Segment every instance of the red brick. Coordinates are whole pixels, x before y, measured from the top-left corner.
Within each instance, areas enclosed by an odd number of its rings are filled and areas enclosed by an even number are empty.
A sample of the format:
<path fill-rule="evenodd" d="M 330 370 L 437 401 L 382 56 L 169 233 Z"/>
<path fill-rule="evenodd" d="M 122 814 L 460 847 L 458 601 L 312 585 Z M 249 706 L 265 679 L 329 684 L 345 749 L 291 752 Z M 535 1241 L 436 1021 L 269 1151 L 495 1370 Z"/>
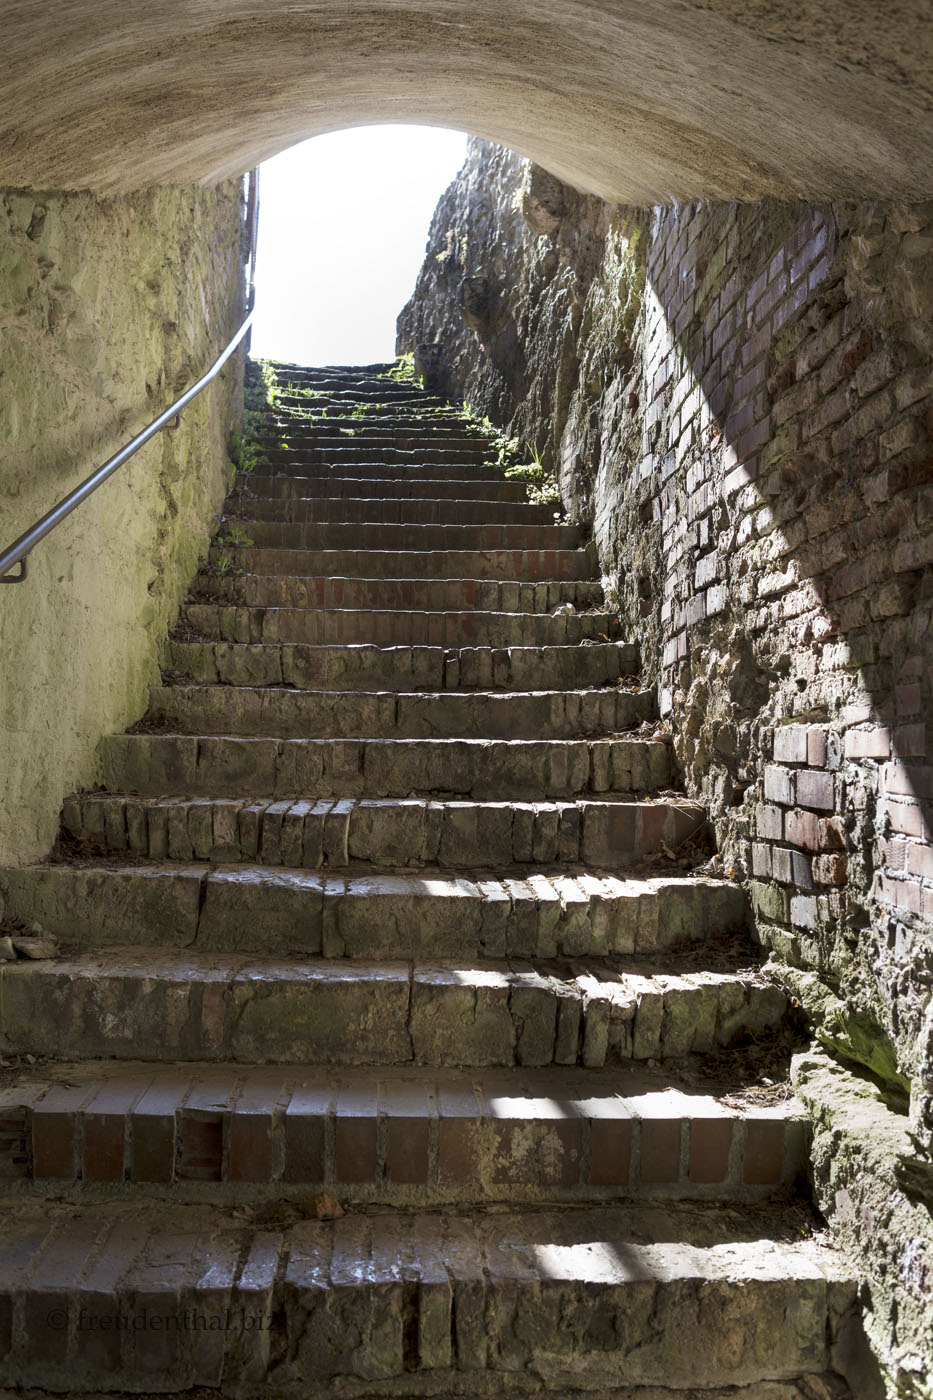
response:
<path fill-rule="evenodd" d="M 807 735 L 807 753 L 805 761 L 810 767 L 817 768 L 824 766 L 826 761 L 827 745 L 827 733 L 825 729 L 818 727 L 809 727 Z"/>
<path fill-rule="evenodd" d="M 760 803 L 755 807 L 755 831 L 758 836 L 767 839 L 781 839 L 783 834 L 782 828 L 784 815 L 780 806 Z"/>
<path fill-rule="evenodd" d="M 895 693 L 897 712 L 899 716 L 910 716 L 921 713 L 922 707 L 922 691 L 919 683 L 897 685 Z"/>
<path fill-rule="evenodd" d="M 0 1112 L 0 1180 L 10 1180 L 30 1175 L 29 1143 L 30 1129 L 27 1110 L 25 1106 L 12 1105 Z"/>
<path fill-rule="evenodd" d="M 924 826 L 922 812 L 918 804 L 914 803 L 895 803 L 888 801 L 886 808 L 886 812 L 889 825 L 892 831 L 919 837 L 924 835 Z"/>
<path fill-rule="evenodd" d="M 911 843 L 908 856 L 908 870 L 911 875 L 927 879 L 933 880 L 933 848 L 927 844 Z"/>
<path fill-rule="evenodd" d="M 793 787 L 794 775 L 790 770 L 772 764 L 764 767 L 764 795 L 766 800 L 789 806 L 794 802 Z"/>
<path fill-rule="evenodd" d="M 772 872 L 774 879 L 784 883 L 793 883 L 791 851 L 787 848 L 779 847 L 772 850 Z"/>
<path fill-rule="evenodd" d="M 43 1112 L 41 1103 L 32 1113 L 32 1143 L 33 1173 L 36 1178 L 74 1180 L 77 1176 L 75 1154 L 75 1114 L 67 1112 Z"/>
<path fill-rule="evenodd" d="M 376 1180 L 377 1156 L 377 1118 L 374 1114 L 361 1116 L 339 1115 L 336 1120 L 335 1159 L 335 1175 L 338 1182 L 371 1182 Z"/>
<path fill-rule="evenodd" d="M 775 1184 L 780 1181 L 783 1167 L 784 1123 L 779 1121 L 748 1119 L 745 1125 L 745 1138 L 743 1179 L 746 1184 L 753 1185 Z"/>
<path fill-rule="evenodd" d="M 920 915 L 922 906 L 922 889 L 918 880 L 904 879 L 898 880 L 882 877 L 880 884 L 880 896 L 883 902 L 901 910 Z"/>
<path fill-rule="evenodd" d="M 84 1113 L 84 1126 L 83 1176 L 86 1180 L 107 1181 L 119 1181 L 123 1179 L 124 1169 L 124 1140 L 126 1120 L 123 1114 Z"/>
<path fill-rule="evenodd" d="M 479 1133 L 476 1119 L 448 1117 L 439 1119 L 439 1156 L 438 1169 L 439 1181 L 443 1184 L 463 1184 L 476 1180 L 478 1175 L 478 1161 Z"/>
<path fill-rule="evenodd" d="M 71 1290 L 88 1265 L 88 1259 L 100 1235 L 100 1222 L 91 1211 L 87 1217 L 69 1221 L 48 1243 L 35 1266 L 23 1299 L 25 1343 L 25 1360 L 29 1363 L 62 1363 L 67 1355 L 68 1329 L 58 1325 L 59 1318 L 68 1316 Z"/>
<path fill-rule="evenodd" d="M 732 1121 L 727 1118 L 697 1119 L 690 1121 L 690 1155 L 689 1180 L 696 1182 L 714 1183 L 725 1181 L 728 1171 L 732 1132 Z"/>
<path fill-rule="evenodd" d="M 832 810 L 834 803 L 833 778 L 831 773 L 812 770 L 802 770 L 796 773 L 796 783 L 797 801 L 801 806 L 825 810 Z"/>
<path fill-rule="evenodd" d="M 273 1119 L 270 1110 L 242 1111 L 238 1109 L 231 1117 L 229 1124 L 227 1178 L 232 1181 L 269 1182 L 273 1177 L 272 1141 Z"/>
<path fill-rule="evenodd" d="M 64 1364 L 67 1354 L 68 1328 L 57 1326 L 58 1318 L 67 1319 L 69 1312 L 69 1294 L 64 1291 L 29 1288 L 25 1292 L 23 1307 L 24 1358 L 27 1364 Z"/>
<path fill-rule="evenodd" d="M 387 1122 L 387 1140 L 385 1160 L 385 1173 L 388 1180 L 405 1183 L 425 1183 L 428 1176 L 428 1148 L 429 1126 L 428 1120 L 425 1116 L 407 1117 L 390 1117 Z"/>
<path fill-rule="evenodd" d="M 809 851 L 817 851 L 821 848 L 819 820 L 816 814 L 798 808 L 787 812 L 785 816 L 785 838 L 790 844 Z"/>
<path fill-rule="evenodd" d="M 630 1177 L 632 1134 L 632 1125 L 630 1120 L 594 1118 L 591 1122 L 590 1129 L 591 1158 L 590 1175 L 591 1184 L 598 1186 L 628 1186 Z"/>
<path fill-rule="evenodd" d="M 893 749 L 899 757 L 926 757 L 926 724 L 919 723 L 908 725 L 900 725 L 894 730 Z"/>
<path fill-rule="evenodd" d="M 889 730 L 885 728 L 849 730 L 845 735 L 845 756 L 851 758 L 887 759 L 890 755 L 891 747 Z"/>
<path fill-rule="evenodd" d="M 679 1179 L 680 1164 L 681 1119 L 641 1119 L 641 1154 L 640 1177 L 642 1183 L 673 1183 Z"/>
<path fill-rule="evenodd" d="M 807 763 L 808 733 L 806 726 L 796 725 L 785 725 L 774 729 L 773 756 L 777 763 Z"/>
<path fill-rule="evenodd" d="M 186 1110 L 180 1115 L 179 1130 L 179 1148 L 177 1176 L 179 1180 L 208 1181 L 217 1181 L 221 1179 L 223 1147 L 224 1113 L 201 1110 Z"/>
<path fill-rule="evenodd" d="M 885 792 L 922 799 L 933 799 L 933 766 L 927 764 L 909 763 L 895 761 L 886 764 L 882 772 L 882 785 Z"/>
<path fill-rule="evenodd" d="M 77 1359 L 83 1366 L 110 1372 L 117 1370 L 121 1363 L 121 1346 L 122 1332 L 118 1325 L 119 1320 L 113 1309 L 113 1298 L 95 1298 L 89 1305 L 85 1300 L 85 1292 L 82 1288 L 80 1306 L 76 1322 L 75 1338 Z"/>

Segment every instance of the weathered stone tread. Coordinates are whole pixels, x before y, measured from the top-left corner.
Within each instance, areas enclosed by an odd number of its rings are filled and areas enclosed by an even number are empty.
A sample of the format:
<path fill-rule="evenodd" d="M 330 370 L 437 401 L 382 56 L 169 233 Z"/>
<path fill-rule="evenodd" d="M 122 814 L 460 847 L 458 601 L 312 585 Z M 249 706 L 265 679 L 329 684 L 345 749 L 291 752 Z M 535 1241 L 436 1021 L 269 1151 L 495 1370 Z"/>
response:
<path fill-rule="evenodd" d="M 354 862 L 393 867 L 437 864 L 443 868 L 492 869 L 535 862 L 569 865 L 579 862 L 602 869 L 622 868 L 661 850 L 677 851 L 706 828 L 703 806 L 683 799 L 641 802 L 624 799 L 554 803 L 441 801 L 426 798 L 265 800 L 141 798 L 111 793 L 87 793 L 65 800 L 61 823 L 66 834 L 98 849 L 163 859 L 223 862 L 250 860 L 266 865 L 335 869 Z"/>
<path fill-rule="evenodd" d="M 513 1378 L 553 1390 L 628 1385 L 743 1385 L 829 1371 L 842 1318 L 854 1301 L 854 1286 L 842 1281 L 834 1258 L 814 1240 L 799 1239 L 800 1221 L 769 1213 L 770 1239 L 763 1241 L 758 1211 L 678 1207 L 496 1213 L 486 1218 L 444 1213 L 350 1213 L 335 1221 L 306 1221 L 262 1228 L 219 1208 L 101 1203 L 90 1217 L 66 1201 L 14 1209 L 0 1245 L 0 1297 L 15 1316 L 11 1350 L 0 1364 L 0 1381 L 74 1392 L 77 1383 L 136 1390 L 169 1373 L 175 1387 L 263 1381 L 251 1394 L 299 1382 L 304 1395 L 377 1393 L 406 1375 L 431 1382 L 435 1393 L 475 1392 L 487 1371 L 499 1390 Z M 251 1317 L 252 1327 L 93 1330 L 89 1318 L 142 1315 L 222 1317 L 229 1311 Z M 48 1321 L 53 1315 L 70 1323 L 56 1330 Z M 272 1349 L 267 1327 L 276 1319 Z"/>
<path fill-rule="evenodd" d="M 288 959 L 202 951 L 209 938 L 195 950 L 173 952 L 139 947 L 0 966 L 0 1046 L 6 1052 L 80 1058 L 174 1058 L 278 1064 L 484 1066 L 606 1065 L 703 1053 L 779 1026 L 787 1010 L 785 993 L 754 972 L 674 972 L 657 962 L 594 959 L 470 958 L 408 962 L 294 954 Z"/>

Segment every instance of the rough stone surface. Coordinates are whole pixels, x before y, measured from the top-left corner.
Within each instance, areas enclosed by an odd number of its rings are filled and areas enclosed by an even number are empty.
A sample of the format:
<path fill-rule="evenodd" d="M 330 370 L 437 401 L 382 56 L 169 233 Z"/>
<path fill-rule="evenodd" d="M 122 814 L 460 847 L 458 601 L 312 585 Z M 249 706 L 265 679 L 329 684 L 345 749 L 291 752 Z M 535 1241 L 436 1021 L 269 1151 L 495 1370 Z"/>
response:
<path fill-rule="evenodd" d="M 885 1365 L 894 1392 L 899 1396 L 925 1398 L 932 1394 L 929 1360 L 933 1247 L 930 1203 L 933 1198 L 933 1177 L 917 1165 L 905 1115 L 893 1110 L 874 1084 L 817 1051 L 794 1057 L 793 1084 L 810 1111 L 814 1127 L 813 1174 L 817 1197 L 837 1237 L 862 1264 L 862 1284 L 867 1332 Z M 866 1394 L 874 1394 L 866 1374 Z"/>
<path fill-rule="evenodd" d="M 930 833 L 931 518 L 933 211 L 928 203 L 694 204 L 635 212 L 555 187 L 515 156 L 476 142 L 464 169 L 437 209 L 419 289 L 399 320 L 400 350 L 420 341 L 437 344 L 444 385 L 538 449 L 558 477 L 571 516 L 593 526 L 608 594 L 618 602 L 624 626 L 638 629 L 689 794 L 707 801 L 725 858 L 746 876 L 758 938 L 773 951 L 825 1044 L 877 1074 L 909 1113 L 918 1163 L 933 1158 L 932 859 Z M 459 287 L 483 272 L 487 322 L 463 318 Z M 887 1238 L 866 1233 L 858 1241 L 881 1269 Z"/>
<path fill-rule="evenodd" d="M 0 1297 L 17 1322 L 0 1374 L 5 1382 L 74 1394 L 75 1373 L 107 1391 L 121 1383 L 134 1391 L 170 1376 L 176 1389 L 200 1385 L 251 1395 L 371 1396 L 408 1394 L 493 1396 L 504 1392 L 596 1395 L 628 1386 L 665 1389 L 671 1379 L 678 1395 L 749 1385 L 753 1396 L 769 1396 L 768 1382 L 799 1383 L 835 1370 L 854 1294 L 819 1243 L 795 1239 L 792 1219 L 777 1220 L 777 1237 L 763 1244 L 753 1218 L 717 1205 L 714 1213 L 693 1206 L 490 1214 L 351 1212 L 334 1221 L 288 1219 L 263 1231 L 224 1207 L 102 1202 L 92 1229 L 66 1198 L 54 1204 L 16 1205 L 16 1224 L 0 1247 Z M 129 1326 L 144 1316 L 204 1318 L 188 1327 Z M 242 1325 L 211 1325 L 210 1318 L 243 1317 Z M 129 1320 L 105 1327 L 104 1315 Z"/>
<path fill-rule="evenodd" d="M 903 197 L 933 192 L 928 129 L 931 97 L 926 5 L 917 0 L 881 8 L 872 0 L 828 0 L 818 7 L 747 0 L 642 0 L 637 6 L 605 0 L 478 0 L 466 12 L 449 0 L 321 3 L 297 7 L 286 0 L 202 0 L 188 5 L 111 0 L 52 11 L 39 0 L 24 0 L 6 18 L 0 88 L 1 180 L 9 184 L 120 189 L 234 176 L 305 136 L 378 121 L 416 121 L 464 129 L 522 150 L 563 179 L 607 197 L 642 203 L 704 196 L 745 199 L 868 192 Z M 534 211 L 541 228 L 556 216 L 552 201 L 540 193 Z"/>
<path fill-rule="evenodd" d="M 0 191 L 0 436 L 5 444 L 0 480 L 4 549 L 198 378 L 238 324 L 242 292 L 240 191 L 233 181 L 216 189 L 158 190 L 122 199 L 11 190 Z M 0 861 L 6 864 L 39 856 L 54 838 L 61 791 L 94 778 L 94 751 L 100 736 L 133 721 L 143 710 L 163 639 L 209 536 L 211 520 L 224 496 L 229 435 L 238 413 L 241 363 L 233 360 L 212 387 L 185 412 L 178 429 L 161 433 L 32 552 L 27 583 L 0 587 L 3 665 L 0 669 L 0 740 L 4 779 L 0 796 Z"/>

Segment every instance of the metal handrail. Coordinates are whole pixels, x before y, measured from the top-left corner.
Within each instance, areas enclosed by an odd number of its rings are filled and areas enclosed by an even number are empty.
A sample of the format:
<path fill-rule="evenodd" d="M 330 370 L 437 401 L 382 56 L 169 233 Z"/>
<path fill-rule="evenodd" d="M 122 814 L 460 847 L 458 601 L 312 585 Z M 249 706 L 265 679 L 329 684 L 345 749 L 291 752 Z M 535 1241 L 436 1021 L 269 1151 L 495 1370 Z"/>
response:
<path fill-rule="evenodd" d="M 250 267 L 246 317 L 230 341 L 205 374 L 176 401 L 0 554 L 0 584 L 14 584 L 26 580 L 28 570 L 27 559 L 33 548 L 158 432 L 178 417 L 180 413 L 216 376 L 247 333 L 253 321 L 255 306 L 256 233 L 258 214 L 258 169 L 250 172 L 247 210 L 247 224 L 250 240 Z M 18 563 L 21 571 L 11 577 L 9 572 Z"/>

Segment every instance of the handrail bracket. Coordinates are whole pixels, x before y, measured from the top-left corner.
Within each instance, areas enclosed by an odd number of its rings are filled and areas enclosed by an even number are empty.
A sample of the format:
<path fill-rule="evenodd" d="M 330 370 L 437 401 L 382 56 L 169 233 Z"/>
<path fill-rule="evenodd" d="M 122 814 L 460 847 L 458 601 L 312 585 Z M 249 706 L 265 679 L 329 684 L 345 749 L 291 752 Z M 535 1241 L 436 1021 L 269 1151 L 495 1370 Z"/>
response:
<path fill-rule="evenodd" d="M 6 573 L 0 576 L 0 584 L 17 584 L 26 580 L 28 569 L 28 557 L 23 557 L 18 561 L 20 571 L 18 574 Z"/>

